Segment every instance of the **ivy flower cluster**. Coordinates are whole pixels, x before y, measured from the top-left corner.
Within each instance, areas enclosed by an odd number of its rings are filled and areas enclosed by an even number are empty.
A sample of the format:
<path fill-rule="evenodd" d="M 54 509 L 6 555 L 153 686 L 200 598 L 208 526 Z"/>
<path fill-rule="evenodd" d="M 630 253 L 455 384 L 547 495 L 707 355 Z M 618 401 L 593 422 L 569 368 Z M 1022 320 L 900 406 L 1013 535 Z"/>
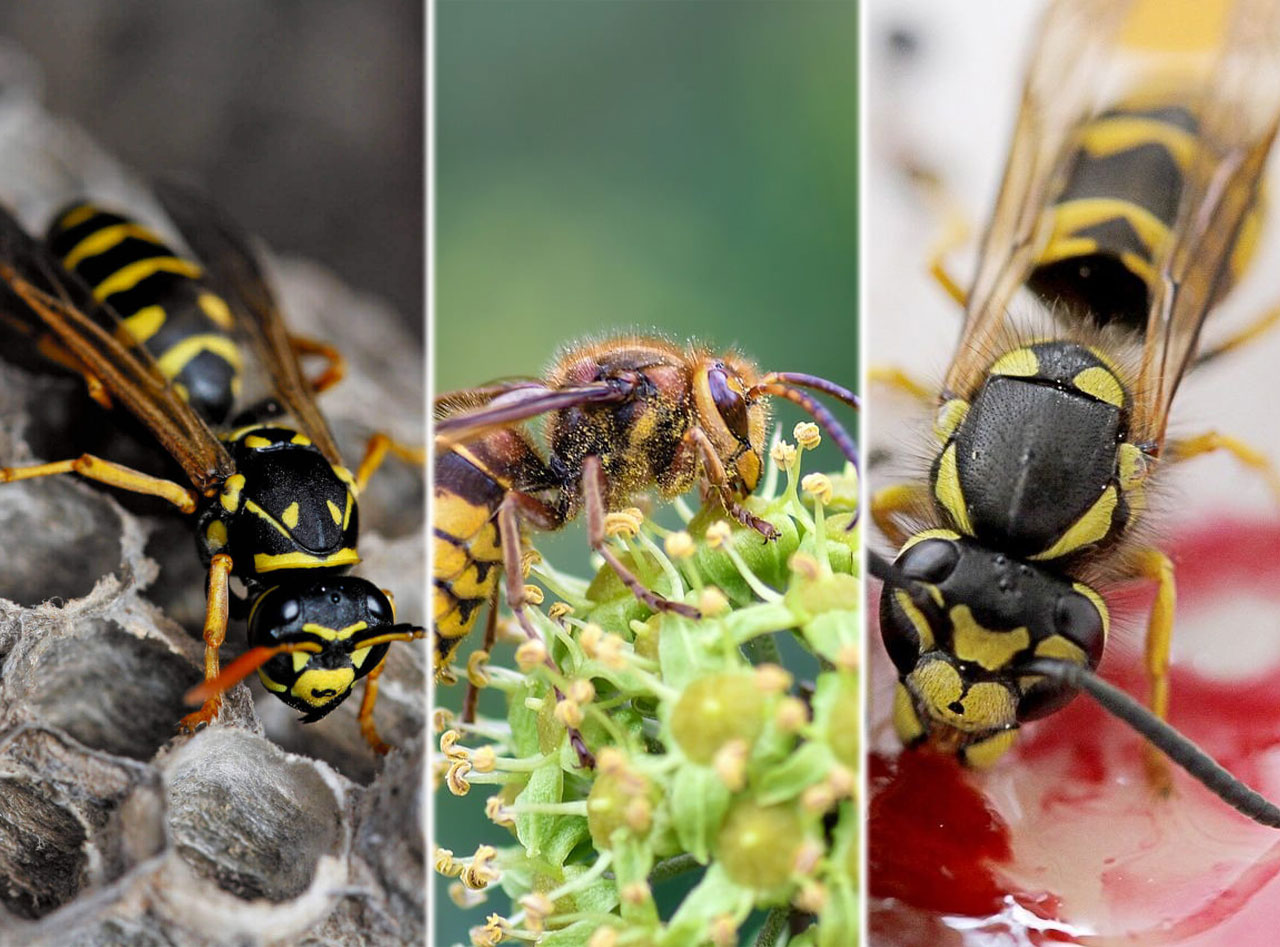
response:
<path fill-rule="evenodd" d="M 644 583 L 664 595 L 699 607 L 701 620 L 647 610 L 605 566 L 590 581 L 565 575 L 535 555 L 526 559 L 536 607 L 528 611 L 544 642 L 519 639 L 513 669 L 474 655 L 460 675 L 505 695 L 506 717 L 465 723 L 445 710 L 435 712 L 440 748 L 434 772 L 454 796 L 485 790 L 495 841 L 463 855 L 437 848 L 434 869 L 451 878 L 450 895 L 462 906 L 505 905 L 470 932 L 476 947 L 522 942 L 547 947 L 729 947 L 755 931 L 757 944 L 832 947 L 858 941 L 860 641 L 861 627 L 856 474 L 801 473 L 802 456 L 820 442 L 815 424 L 796 426 L 794 444 L 775 442 L 764 487 L 745 504 L 780 533 L 772 542 L 730 520 L 718 505 L 694 513 L 677 501 L 685 529 L 667 531 L 635 510 L 610 516 L 611 540 Z M 678 874 L 695 880 L 678 899 L 669 893 Z M 584 765 L 584 743 L 595 765 Z"/>

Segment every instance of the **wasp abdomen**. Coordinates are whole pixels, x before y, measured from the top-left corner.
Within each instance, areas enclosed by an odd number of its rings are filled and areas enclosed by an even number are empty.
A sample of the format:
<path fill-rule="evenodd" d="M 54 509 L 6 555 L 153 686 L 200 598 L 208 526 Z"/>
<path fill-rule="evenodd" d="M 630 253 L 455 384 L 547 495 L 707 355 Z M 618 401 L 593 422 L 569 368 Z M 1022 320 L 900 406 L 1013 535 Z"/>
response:
<path fill-rule="evenodd" d="M 346 469 L 330 463 L 308 438 L 288 428 L 265 426 L 236 431 L 227 437 L 237 472 L 226 480 L 220 493 L 209 501 L 202 513 L 196 538 L 205 561 L 220 551 L 231 554 L 238 575 L 250 581 L 283 572 L 342 572 L 357 563 L 358 510 L 352 476 Z"/>
<path fill-rule="evenodd" d="M 128 218 L 102 210 L 91 204 L 78 203 L 55 217 L 45 240 L 64 267 L 86 283 L 96 300 L 109 306 L 122 319 L 126 343 L 142 345 L 155 359 L 161 373 L 206 420 L 217 425 L 227 417 L 238 393 L 241 358 L 233 333 L 234 319 L 225 301 L 204 285 L 201 265 L 177 255 L 152 232 Z"/>

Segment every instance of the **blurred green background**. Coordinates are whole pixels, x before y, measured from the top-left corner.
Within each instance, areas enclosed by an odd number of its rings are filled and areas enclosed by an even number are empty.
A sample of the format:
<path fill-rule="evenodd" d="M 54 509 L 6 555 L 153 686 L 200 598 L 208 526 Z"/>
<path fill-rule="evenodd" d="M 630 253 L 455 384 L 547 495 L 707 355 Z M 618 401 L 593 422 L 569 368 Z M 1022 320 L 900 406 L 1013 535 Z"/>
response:
<path fill-rule="evenodd" d="M 675 2 L 575 2 L 442 0 L 436 5 L 435 380 L 437 391 L 471 386 L 502 376 L 540 374 L 563 342 L 623 330 L 659 331 L 677 340 L 698 338 L 718 349 L 736 346 L 767 370 L 805 371 L 856 387 L 858 359 L 856 297 L 856 4 L 850 0 Z M 483 819 L 484 786 L 465 799 L 437 794 L 436 842 L 463 856 L 484 840 L 504 844 L 503 833 Z M 467 941 L 467 929 L 490 911 L 507 912 L 503 898 L 464 914 L 449 902 L 441 879 L 436 942 Z M 573 530 L 553 548 L 539 544 L 563 568 L 585 563 L 585 542 Z M 801 415 L 788 406 L 778 411 L 787 432 Z M 835 413 L 851 428 L 857 419 L 838 405 Z M 440 698 L 457 705 L 460 686 Z M 574 548 L 567 562 L 557 551 Z"/>

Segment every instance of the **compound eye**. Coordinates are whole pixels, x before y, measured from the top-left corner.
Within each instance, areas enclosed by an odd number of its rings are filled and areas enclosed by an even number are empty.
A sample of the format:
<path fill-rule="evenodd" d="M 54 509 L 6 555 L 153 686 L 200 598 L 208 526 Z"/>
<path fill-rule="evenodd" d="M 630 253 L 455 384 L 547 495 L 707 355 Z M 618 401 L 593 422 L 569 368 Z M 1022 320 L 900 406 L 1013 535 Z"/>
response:
<path fill-rule="evenodd" d="M 370 618 L 377 622 L 390 624 L 393 620 L 392 610 L 389 602 L 380 592 L 372 591 L 366 595 L 366 605 Z"/>
<path fill-rule="evenodd" d="M 1106 631 L 1106 622 L 1095 603 L 1087 596 L 1075 591 L 1059 596 L 1054 612 L 1055 629 L 1057 633 L 1082 649 L 1088 658 L 1088 667 L 1095 668 L 1100 660 L 1105 643 Z"/>
<path fill-rule="evenodd" d="M 249 633 L 251 643 L 268 640 L 282 636 L 287 629 L 297 621 L 301 613 L 301 603 L 297 597 L 285 594 L 274 594 L 269 591 L 253 610 Z"/>
<path fill-rule="evenodd" d="M 911 547 L 898 558 L 898 565 L 907 576 L 932 584 L 940 584 L 950 577 L 960 559 L 960 550 L 956 543 L 946 539 L 935 538 L 925 540 Z"/>
<path fill-rule="evenodd" d="M 708 386 L 717 411 L 727 427 L 739 441 L 745 443 L 749 442 L 749 430 L 746 400 L 743 396 L 743 391 L 736 378 L 731 378 L 727 370 L 722 366 L 717 366 L 709 371 L 707 375 Z"/>

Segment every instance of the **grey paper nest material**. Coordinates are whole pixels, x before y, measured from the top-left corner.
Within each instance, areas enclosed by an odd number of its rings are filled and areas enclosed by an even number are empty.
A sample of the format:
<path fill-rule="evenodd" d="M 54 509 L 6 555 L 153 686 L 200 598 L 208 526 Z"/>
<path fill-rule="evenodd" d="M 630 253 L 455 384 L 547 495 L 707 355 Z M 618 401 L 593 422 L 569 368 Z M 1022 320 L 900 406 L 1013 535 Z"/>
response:
<path fill-rule="evenodd" d="M 127 503 L 72 476 L 0 487 L 0 942 L 59 945 L 366 944 L 420 942 L 425 935 L 421 788 L 425 727 L 422 691 L 427 658 L 423 645 L 392 645 L 376 714 L 382 736 L 400 748 L 384 762 L 367 749 L 356 725 L 357 696 L 320 723 L 301 727 L 296 714 L 255 685 L 234 688 L 218 725 L 191 738 L 175 736 L 184 691 L 200 678 L 202 581 L 189 526 L 181 517 Z M 299 332 L 338 342 L 350 361 L 350 378 L 321 400 L 347 458 L 353 462 L 370 432 L 382 428 L 410 442 L 421 441 L 422 363 L 417 347 L 386 308 L 351 293 L 314 265 L 273 261 L 271 268 L 288 319 Z M 154 205 L 144 188 L 72 127 L 45 114 L 30 95 L 23 62 L 0 54 L 0 196 L 31 228 L 41 228 L 50 210 L 80 193 L 146 214 Z M 421 622 L 425 609 L 421 474 L 389 460 L 362 501 L 362 574 L 394 592 L 400 615 Z M 79 383 L 0 364 L 0 465 L 73 456 Z M 225 658 L 244 648 L 243 625 L 232 622 Z"/>

